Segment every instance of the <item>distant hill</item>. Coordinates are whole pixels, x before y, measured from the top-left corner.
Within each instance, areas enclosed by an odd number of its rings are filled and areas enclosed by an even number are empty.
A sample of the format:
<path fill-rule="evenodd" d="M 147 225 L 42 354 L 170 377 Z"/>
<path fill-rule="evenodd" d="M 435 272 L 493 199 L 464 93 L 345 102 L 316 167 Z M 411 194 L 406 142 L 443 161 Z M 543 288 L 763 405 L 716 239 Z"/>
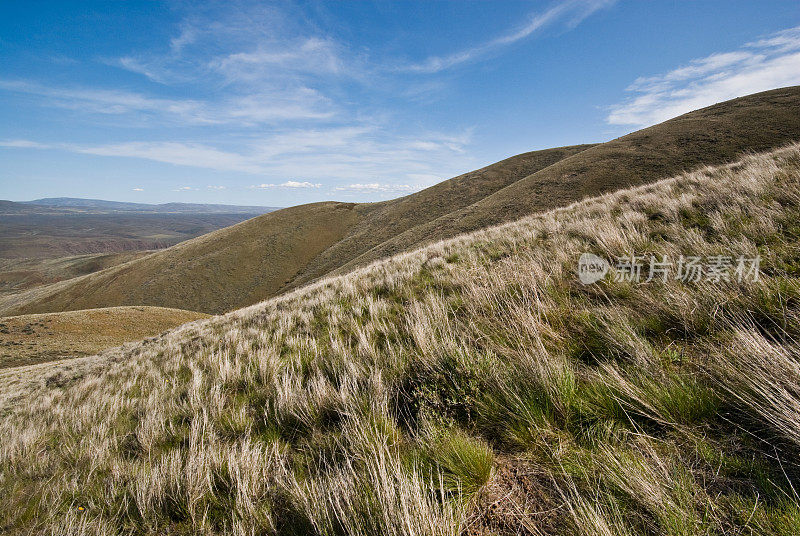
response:
<path fill-rule="evenodd" d="M 279 207 L 247 206 L 216 204 L 173 203 L 157 204 L 151 204 L 111 201 L 104 200 L 62 197 L 46 198 L 22 202 L 18 204 L 27 205 L 32 205 L 36 207 L 52 207 L 64 209 L 79 209 L 80 211 L 115 212 L 158 213 L 182 213 L 205 214 L 221 213 L 232 214 L 261 214 L 280 209 Z M 0 211 L 5 207 L 10 209 L 14 207 L 3 205 L 12 202 L 4 201 L 0 205 Z"/>
<path fill-rule="evenodd" d="M 37 258 L 53 258 L 78 255 L 115 253 L 166 248 L 180 242 L 278 209 L 274 207 L 207 204 L 168 203 L 159 205 L 74 198 L 48 198 L 24 202 L 0 200 L 0 259 Z M 0 279 L 0 288 L 6 280 Z"/>
<path fill-rule="evenodd" d="M 800 139 L 800 87 L 791 87 L 750 95 L 698 110 L 606 143 L 559 148 L 519 155 L 402 198 L 380 203 L 318 203 L 276 211 L 144 257 L 76 279 L 14 296 L 0 303 L 0 311 L 22 313 L 123 305 L 153 305 L 217 313 L 248 305 L 316 279 L 338 273 L 430 242 L 569 204 L 591 196 L 653 181 L 696 167 L 730 162 L 743 153 L 772 149 Z"/>

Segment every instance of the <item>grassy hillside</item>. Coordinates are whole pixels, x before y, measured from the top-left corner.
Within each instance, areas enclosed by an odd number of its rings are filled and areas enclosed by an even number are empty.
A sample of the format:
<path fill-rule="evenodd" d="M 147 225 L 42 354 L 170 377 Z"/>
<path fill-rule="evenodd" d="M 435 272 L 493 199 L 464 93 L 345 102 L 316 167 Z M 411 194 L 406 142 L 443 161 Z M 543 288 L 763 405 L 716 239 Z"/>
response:
<path fill-rule="evenodd" d="M 182 324 L 209 316 L 204 314 L 181 310 L 156 307 L 116 307 L 110 308 L 5 317 L 0 317 L 0 369 L 81 356 L 92 355 L 108 348 L 154 336 Z"/>
<path fill-rule="evenodd" d="M 278 293 L 294 282 L 321 275 L 417 223 L 434 219 L 450 210 L 468 205 L 560 159 L 590 146 L 577 146 L 528 153 L 510 158 L 488 167 L 455 178 L 418 193 L 396 200 L 374 204 L 330 203 L 310 204 L 277 211 L 179 245 L 139 261 L 66 284 L 55 285 L 0 301 L 0 313 L 15 314 L 122 305 L 156 305 L 219 313 L 251 304 Z"/>
<path fill-rule="evenodd" d="M 329 273 L 354 259 L 358 258 L 383 243 L 410 230 L 439 218 L 449 213 L 471 205 L 535 172 L 546 168 L 564 159 L 588 149 L 594 145 L 578 145 L 524 153 L 440 183 L 419 192 L 397 199 L 386 202 L 356 205 L 363 216 L 347 235 L 315 258 L 293 278 L 286 288 L 292 288 Z"/>
<path fill-rule="evenodd" d="M 647 183 L 704 165 L 712 165 L 731 161 L 743 153 L 764 151 L 800 139 L 800 86 L 764 92 L 720 103 L 592 147 L 530 175 L 464 208 L 455 210 L 396 236 L 363 255 L 343 264 L 338 272 L 343 273 L 355 267 L 429 241 L 452 237 L 458 234 L 513 220 L 535 212 L 559 207 L 585 198 L 621 188 Z"/>
<path fill-rule="evenodd" d="M 245 306 L 329 274 L 342 273 L 375 260 L 413 248 L 436 239 L 443 239 L 567 204 L 591 196 L 629 186 L 647 183 L 698 166 L 725 162 L 745 152 L 771 149 L 800 138 L 800 86 L 765 92 L 717 104 L 603 144 L 562 148 L 523 154 L 397 200 L 372 204 L 321 204 L 286 209 L 256 219 L 245 227 L 239 226 L 161 253 L 75 281 L 0 302 L 0 312 L 14 314 L 121 305 L 157 305 L 218 313 Z M 226 259 L 220 250 L 235 256 Z"/>
<path fill-rule="evenodd" d="M 103 253 L 42 259 L 38 258 L 28 258 L 0 259 L 0 294 L 8 294 L 88 274 L 148 255 L 153 251 L 144 250 L 119 253 Z"/>
<path fill-rule="evenodd" d="M 562 209 L 431 245 L 224 316 L 188 325 L 157 339 L 87 359 L 0 372 L 0 496 L 0 529 L 9 534 L 45 531 L 61 534 L 318 534 L 322 535 L 593 534 L 797 534 L 800 530 L 800 435 L 800 253 L 800 146 L 793 147 L 585 201 Z M 761 256 L 761 280 L 604 282 L 583 287 L 576 277 L 577 258 L 585 251 L 610 259 L 631 254 Z"/>
<path fill-rule="evenodd" d="M 82 309 L 117 305 L 149 305 L 201 311 L 226 311 L 238 305 L 252 303 L 255 296 L 268 296 L 276 293 L 288 279 L 322 251 L 343 237 L 359 217 L 352 204 L 336 203 L 316 203 L 273 212 L 174 246 L 139 259 L 79 278 L 8 297 L 5 304 L 11 304 L 14 312 L 30 313 Z M 14 300 L 31 300 L 34 304 L 13 308 Z"/>

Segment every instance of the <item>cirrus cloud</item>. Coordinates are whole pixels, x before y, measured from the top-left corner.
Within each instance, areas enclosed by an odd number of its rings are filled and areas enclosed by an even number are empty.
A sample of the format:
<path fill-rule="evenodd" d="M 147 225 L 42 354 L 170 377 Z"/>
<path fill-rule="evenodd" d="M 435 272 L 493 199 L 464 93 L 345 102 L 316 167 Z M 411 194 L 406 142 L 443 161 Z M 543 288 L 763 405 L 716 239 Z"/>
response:
<path fill-rule="evenodd" d="M 611 108 L 606 121 L 611 124 L 624 125 L 649 126 L 682 114 L 723 101 L 770 89 L 800 84 L 800 26 L 781 31 L 754 42 L 746 44 L 738 50 L 718 53 L 695 59 L 685 65 L 660 75 L 638 78 L 626 90 L 634 95 Z"/>

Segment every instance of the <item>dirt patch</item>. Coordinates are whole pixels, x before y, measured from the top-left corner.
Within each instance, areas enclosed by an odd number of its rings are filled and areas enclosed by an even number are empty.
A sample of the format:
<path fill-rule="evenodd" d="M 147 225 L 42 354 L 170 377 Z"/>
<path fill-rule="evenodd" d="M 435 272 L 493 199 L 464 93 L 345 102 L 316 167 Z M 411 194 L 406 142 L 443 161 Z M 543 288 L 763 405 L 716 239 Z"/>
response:
<path fill-rule="evenodd" d="M 506 457 L 499 459 L 493 476 L 476 498 L 474 509 L 464 534 L 469 536 L 563 534 L 564 525 L 562 521 L 565 514 L 562 501 L 548 472 L 529 461 L 519 458 Z"/>

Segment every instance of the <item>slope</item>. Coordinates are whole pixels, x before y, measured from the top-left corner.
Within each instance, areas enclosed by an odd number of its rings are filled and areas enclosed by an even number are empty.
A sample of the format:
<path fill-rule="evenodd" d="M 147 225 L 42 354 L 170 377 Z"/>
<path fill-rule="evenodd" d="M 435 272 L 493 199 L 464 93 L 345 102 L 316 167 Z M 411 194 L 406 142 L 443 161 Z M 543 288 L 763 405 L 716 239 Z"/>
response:
<path fill-rule="evenodd" d="M 417 247 L 429 241 L 449 237 L 568 204 L 590 196 L 656 180 L 686 169 L 725 162 L 744 152 L 768 150 L 800 138 L 800 86 L 760 93 L 711 106 L 599 145 L 569 147 L 520 155 L 420 192 L 390 202 L 370 204 L 324 204 L 326 217 L 313 205 L 288 209 L 255 219 L 249 226 L 211 235 L 214 239 L 189 242 L 186 246 L 141 259 L 123 269 L 114 268 L 62 286 L 43 289 L 42 293 L 18 295 L 0 304 L 0 311 L 20 313 L 130 304 L 158 305 L 217 313 L 246 305 L 333 273 L 343 273 L 371 261 Z M 226 259 L 205 247 L 211 245 L 239 257 Z M 246 228 L 249 232 L 240 237 L 237 230 Z M 221 271 L 220 262 L 230 267 Z M 324 234 L 318 240 L 315 229 Z M 332 225 L 331 232 L 322 231 Z"/>
<path fill-rule="evenodd" d="M 181 244 L 130 263 L 85 277 L 14 295 L 0 302 L 0 314 L 34 313 L 122 305 L 154 305 L 217 313 L 252 304 L 281 291 L 294 279 L 315 277 L 321 275 L 398 233 L 457 208 L 466 206 L 537 170 L 589 147 L 585 145 L 525 153 L 449 180 L 407 197 L 382 203 L 360 204 L 331 202 L 306 205 L 276 211 Z"/>
<path fill-rule="evenodd" d="M 764 151 L 800 139 L 800 85 L 760 93 L 728 101 L 695 111 L 593 147 L 549 166 L 469 206 L 408 230 L 390 239 L 363 255 L 343 264 L 337 272 L 344 273 L 354 267 L 400 252 L 429 241 L 447 238 L 466 232 L 516 219 L 528 214 L 561 206 L 605 192 L 649 182 L 700 166 L 717 164 L 732 160 L 743 153 Z"/>
<path fill-rule="evenodd" d="M 800 530 L 800 469 L 800 344 L 800 258 L 796 252 L 800 218 L 800 145 L 616 193 L 425 247 L 229 314 L 184 326 L 155 340 L 69 363 L 0 371 L 0 493 L 4 498 L 0 526 L 7 532 L 100 535 L 137 533 L 367 535 L 553 534 L 797 534 Z M 760 277 L 634 282 L 610 277 L 593 285 L 580 285 L 575 269 L 580 254 L 587 251 L 610 260 L 633 252 L 677 259 L 681 255 L 762 257 Z"/>
<path fill-rule="evenodd" d="M 208 315 L 181 310 L 156 307 L 140 307 L 120 307 L 6 317 L 0 317 L 0 369 L 81 356 L 92 355 L 108 348 L 154 336 L 187 322 L 207 317 Z"/>
<path fill-rule="evenodd" d="M 176 245 L 141 258 L 95 273 L 5 297 L 3 311 L 5 315 L 88 309 L 121 305 L 148 305 L 215 313 L 254 302 L 260 297 L 275 294 L 287 280 L 320 252 L 342 238 L 359 217 L 352 204 L 336 203 L 317 203 L 272 212 Z"/>
<path fill-rule="evenodd" d="M 98 271 L 151 254 L 151 250 L 117 253 L 102 253 L 52 258 L 14 258 L 8 259 L 0 258 L 0 295 L 13 293 L 30 288 L 70 279 Z"/>

